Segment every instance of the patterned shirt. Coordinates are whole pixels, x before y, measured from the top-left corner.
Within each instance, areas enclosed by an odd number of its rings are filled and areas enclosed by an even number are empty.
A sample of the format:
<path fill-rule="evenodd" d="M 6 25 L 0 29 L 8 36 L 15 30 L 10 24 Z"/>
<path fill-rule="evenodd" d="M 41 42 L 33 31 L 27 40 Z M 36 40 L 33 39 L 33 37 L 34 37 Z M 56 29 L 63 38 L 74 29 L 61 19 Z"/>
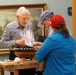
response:
<path fill-rule="evenodd" d="M 7 48 L 9 46 L 14 46 L 15 45 L 15 41 L 21 39 L 25 39 L 26 41 L 26 45 L 30 45 L 31 47 L 31 45 L 34 41 L 33 27 L 31 22 L 28 22 L 28 25 L 24 28 L 18 24 L 17 20 L 16 20 L 12 22 L 7 25 L 2 36 L 2 39 L 0 41 L 0 48 Z"/>

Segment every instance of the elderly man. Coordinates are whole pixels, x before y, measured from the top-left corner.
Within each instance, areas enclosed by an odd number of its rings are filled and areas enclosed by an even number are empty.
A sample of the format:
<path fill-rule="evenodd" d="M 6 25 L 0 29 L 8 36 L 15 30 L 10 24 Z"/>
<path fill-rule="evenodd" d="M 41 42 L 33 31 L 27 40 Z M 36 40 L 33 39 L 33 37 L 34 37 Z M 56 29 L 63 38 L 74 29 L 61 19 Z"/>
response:
<path fill-rule="evenodd" d="M 2 36 L 2 38 L 0 42 L 0 47 L 4 47 L 2 48 L 6 47 L 4 48 L 8 47 L 6 48 L 10 47 L 13 47 L 17 45 L 21 47 L 26 45 L 31 46 L 32 46 L 33 42 L 34 44 L 34 39 L 33 28 L 32 24 L 29 20 L 30 16 L 30 14 L 29 10 L 24 7 L 20 7 L 17 11 L 16 16 L 16 20 L 12 22 L 7 25 L 4 32 Z M 31 75 L 35 75 L 35 69 L 29 69 L 27 70 L 21 70 L 19 71 L 19 75 L 24 75 L 22 74 Z M 12 60 L 14 60 L 15 56 L 16 57 L 13 51 L 10 51 L 9 59 Z M 11 74 L 13 75 L 12 72 Z"/>

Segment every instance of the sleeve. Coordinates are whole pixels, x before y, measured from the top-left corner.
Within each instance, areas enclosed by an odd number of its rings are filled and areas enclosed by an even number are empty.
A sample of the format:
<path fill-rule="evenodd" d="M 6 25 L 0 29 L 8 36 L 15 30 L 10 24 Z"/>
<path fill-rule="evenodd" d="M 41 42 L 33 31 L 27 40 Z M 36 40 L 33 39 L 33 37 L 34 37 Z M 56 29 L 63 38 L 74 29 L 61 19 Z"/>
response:
<path fill-rule="evenodd" d="M 40 62 L 46 58 L 53 48 L 56 43 L 55 41 L 54 43 L 54 40 L 50 38 L 46 38 L 39 50 L 37 51 L 35 55 L 35 59 L 39 62 Z"/>
<path fill-rule="evenodd" d="M 0 48 L 8 48 L 8 46 L 12 46 L 15 45 L 15 40 L 11 40 L 11 30 L 7 25 L 6 27 L 3 34 L 1 39 L 0 42 Z"/>

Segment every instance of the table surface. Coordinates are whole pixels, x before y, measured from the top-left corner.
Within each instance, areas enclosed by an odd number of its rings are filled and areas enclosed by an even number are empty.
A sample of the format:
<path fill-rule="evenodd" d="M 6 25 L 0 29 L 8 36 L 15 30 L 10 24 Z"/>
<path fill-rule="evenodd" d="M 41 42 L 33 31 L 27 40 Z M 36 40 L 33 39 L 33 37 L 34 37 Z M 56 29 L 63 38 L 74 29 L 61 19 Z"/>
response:
<path fill-rule="evenodd" d="M 26 60 L 28 61 L 24 61 L 22 62 L 16 63 L 12 61 L 13 62 L 4 63 L 0 64 L 0 69 L 3 70 L 9 71 L 13 72 L 14 70 L 25 69 L 34 68 L 38 68 L 39 65 L 37 61 L 33 60 Z"/>

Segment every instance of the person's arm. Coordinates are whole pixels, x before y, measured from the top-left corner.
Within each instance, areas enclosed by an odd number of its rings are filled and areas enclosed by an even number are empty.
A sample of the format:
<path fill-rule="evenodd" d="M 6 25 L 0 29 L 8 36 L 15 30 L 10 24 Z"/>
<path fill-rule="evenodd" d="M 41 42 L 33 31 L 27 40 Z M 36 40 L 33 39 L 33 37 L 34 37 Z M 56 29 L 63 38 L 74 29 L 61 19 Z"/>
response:
<path fill-rule="evenodd" d="M 11 34 L 10 29 L 7 25 L 6 27 L 3 34 L 1 39 L 0 42 L 0 48 L 8 48 L 8 46 L 12 46 L 15 45 L 15 40 L 11 40 Z"/>
<path fill-rule="evenodd" d="M 0 48 L 6 48 L 11 47 L 16 45 L 25 46 L 26 43 L 24 39 L 13 40 L 12 37 L 11 33 L 12 35 L 12 29 L 10 29 L 7 25 L 6 28 L 2 36 L 2 39 L 0 41 Z"/>
<path fill-rule="evenodd" d="M 42 45 L 38 50 L 35 55 L 35 59 L 39 62 L 40 62 L 46 58 L 53 48 L 55 46 L 56 42 L 54 42 L 54 40 L 47 38 Z"/>

